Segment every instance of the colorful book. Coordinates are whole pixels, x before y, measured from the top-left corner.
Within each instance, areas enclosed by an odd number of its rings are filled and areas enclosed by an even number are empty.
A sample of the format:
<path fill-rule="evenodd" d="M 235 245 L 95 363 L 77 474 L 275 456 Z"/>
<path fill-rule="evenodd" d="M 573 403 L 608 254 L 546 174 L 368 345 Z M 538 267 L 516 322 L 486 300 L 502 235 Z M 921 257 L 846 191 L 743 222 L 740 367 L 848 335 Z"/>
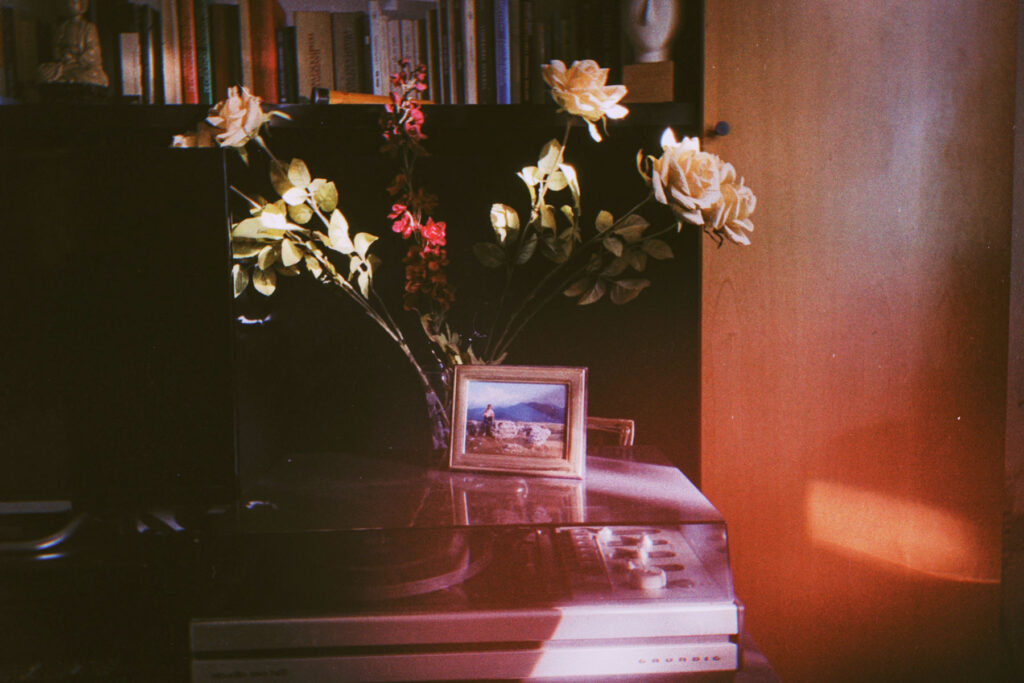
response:
<path fill-rule="evenodd" d="M 507 40 L 508 62 L 508 95 L 510 104 L 518 104 L 522 102 L 521 91 L 521 10 L 520 0 L 501 0 L 507 3 Z M 499 95 L 503 89 L 499 79 Z M 496 35 L 496 40 L 500 39 Z"/>
<path fill-rule="evenodd" d="M 297 43 L 297 34 L 295 26 L 282 26 L 277 29 L 276 43 L 278 70 L 278 101 L 282 103 L 290 102 L 294 103 L 299 102 Z"/>
<path fill-rule="evenodd" d="M 397 63 L 402 54 L 401 29 L 401 21 L 398 19 L 387 19 L 386 23 L 387 37 L 387 59 L 385 75 L 389 82 L 391 74 L 395 73 L 397 69 Z"/>
<path fill-rule="evenodd" d="M 475 0 L 476 8 L 475 21 L 476 31 L 477 77 L 477 95 L 479 104 L 495 104 L 497 100 L 496 92 L 495 67 L 495 21 L 493 0 Z"/>
<path fill-rule="evenodd" d="M 478 87 L 478 75 L 476 17 L 476 0 L 461 0 L 463 12 L 462 21 L 463 63 L 462 73 L 464 80 L 464 104 L 479 104 Z"/>
<path fill-rule="evenodd" d="M 179 29 L 179 39 L 181 66 L 181 75 L 183 99 L 183 104 L 196 104 L 200 103 L 197 65 L 196 42 L 195 0 L 177 0 L 177 13 Z"/>
<path fill-rule="evenodd" d="M 388 62 L 387 19 L 383 13 L 380 2 L 376 0 L 368 0 L 368 10 L 372 71 L 372 93 L 378 95 L 387 95 L 390 91 L 388 79 Z"/>
<path fill-rule="evenodd" d="M 425 46 L 428 83 L 427 98 L 439 103 L 444 103 L 446 99 L 442 86 L 440 45 L 439 18 L 438 8 L 434 7 L 427 11 L 424 22 L 424 37 L 423 41 Z"/>
<path fill-rule="evenodd" d="M 164 90 L 164 103 L 169 104 L 179 104 L 183 103 L 181 81 L 181 70 L 179 30 L 177 11 L 177 4 L 175 0 L 161 0 L 161 53 Z"/>
<path fill-rule="evenodd" d="M 121 87 L 121 96 L 130 101 L 141 102 L 142 94 L 142 81 L 140 35 L 138 31 L 126 31 L 120 33 L 119 40 Z"/>
<path fill-rule="evenodd" d="M 334 87 L 334 63 L 331 12 L 323 11 L 296 11 L 293 16 L 296 39 L 296 58 L 298 78 L 298 96 L 300 100 L 311 99 L 314 88 L 325 88 L 330 89 Z"/>
<path fill-rule="evenodd" d="M 221 3 L 210 4 L 210 28 L 211 60 L 213 83 L 213 101 L 219 101 L 226 97 L 228 88 L 242 83 L 239 11 L 238 6 Z"/>
<path fill-rule="evenodd" d="M 241 66 L 241 84 L 251 91 L 254 86 L 254 77 L 252 53 L 251 0 L 239 0 L 238 5 L 240 68 Z"/>
<path fill-rule="evenodd" d="M 418 45 L 418 31 L 416 20 L 410 19 L 401 19 L 401 47 L 399 56 L 408 59 L 413 68 L 422 61 Z"/>
<path fill-rule="evenodd" d="M 253 72 L 253 93 L 269 103 L 279 102 L 278 90 L 277 28 L 286 25 L 284 11 L 277 0 L 250 0 L 251 49 Z"/>
<path fill-rule="evenodd" d="M 331 14 L 332 36 L 332 50 L 334 61 L 334 89 L 341 92 L 356 93 L 370 91 L 367 65 L 365 59 L 366 46 L 368 42 L 366 15 L 361 12 L 335 12 Z"/>
<path fill-rule="evenodd" d="M 213 94 L 212 55 L 210 29 L 210 0 L 194 0 L 195 43 L 197 82 L 199 104 L 213 104 L 214 100 Z"/>

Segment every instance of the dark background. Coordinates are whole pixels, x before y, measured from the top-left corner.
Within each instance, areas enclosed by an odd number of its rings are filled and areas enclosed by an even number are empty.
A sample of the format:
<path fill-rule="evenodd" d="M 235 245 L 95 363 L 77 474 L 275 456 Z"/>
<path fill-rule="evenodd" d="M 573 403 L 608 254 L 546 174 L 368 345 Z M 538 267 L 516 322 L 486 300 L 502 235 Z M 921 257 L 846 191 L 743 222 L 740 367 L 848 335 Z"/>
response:
<path fill-rule="evenodd" d="M 5 236 L 11 246 L 3 277 L 8 322 L 3 339 L 4 496 L 8 499 L 77 497 L 99 503 L 229 499 L 240 479 L 243 485 L 292 452 L 423 450 L 429 445 L 425 408 L 416 378 L 395 345 L 352 304 L 306 277 L 284 279 L 271 299 L 251 291 L 232 303 L 226 253 L 226 185 L 259 191 L 266 170 L 256 152 L 248 168 L 231 152 L 167 149 L 172 133 L 185 131 L 206 114 L 202 107 L 61 106 L 29 105 L 0 107 L 0 144 L 5 160 L 0 188 Z M 584 308 L 558 297 L 532 324 L 512 349 L 508 363 L 589 366 L 589 413 L 637 420 L 639 443 L 657 444 L 694 479 L 698 465 L 699 235 L 691 230 L 671 240 L 677 258 L 648 266 L 653 286 L 622 308 L 604 300 Z M 541 146 L 564 131 L 564 120 L 550 107 L 428 107 L 425 128 L 430 155 L 417 166 L 417 182 L 440 196 L 435 218 L 448 222 L 451 279 L 457 291 L 452 326 L 466 334 L 497 295 L 495 273 L 481 268 L 470 251 L 474 242 L 490 239 L 489 207 L 494 202 L 508 203 L 525 215 L 529 196 L 514 173 L 536 160 Z M 267 140 L 280 157 L 304 157 L 314 175 L 337 181 L 341 208 L 354 228 L 382 236 L 373 249 L 385 261 L 375 284 L 414 340 L 419 324 L 400 304 L 405 243 L 390 231 L 388 185 L 396 170 L 395 161 L 379 153 L 378 107 L 289 107 L 294 120 L 273 126 Z M 567 156 L 581 178 L 585 226 L 604 208 L 619 216 L 647 192 L 635 168 L 636 151 L 657 152 L 662 129 L 672 123 L 679 135 L 697 132 L 692 106 L 635 104 L 625 122 L 610 122 L 604 143 L 594 144 L 582 126 L 573 127 Z M 671 222 L 669 211 L 655 204 L 647 214 L 655 229 Z M 271 320 L 265 325 L 231 325 L 233 314 Z"/>

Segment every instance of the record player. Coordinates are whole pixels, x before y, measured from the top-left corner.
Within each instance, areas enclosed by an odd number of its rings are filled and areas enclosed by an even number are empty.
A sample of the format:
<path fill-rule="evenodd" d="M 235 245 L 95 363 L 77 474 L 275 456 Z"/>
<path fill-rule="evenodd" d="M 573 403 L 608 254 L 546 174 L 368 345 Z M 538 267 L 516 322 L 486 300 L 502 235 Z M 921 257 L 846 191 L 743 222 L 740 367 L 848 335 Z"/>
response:
<path fill-rule="evenodd" d="M 695 674 L 728 677 L 739 668 L 742 609 L 733 592 L 724 519 L 706 498 L 675 467 L 636 460 L 644 451 L 626 448 L 604 457 L 588 457 L 586 480 L 573 481 L 492 474 L 457 473 L 391 458 L 367 458 L 329 454 L 293 458 L 255 485 L 223 529 L 204 540 L 202 553 L 209 583 L 200 616 L 191 621 L 192 675 L 195 682 L 259 679 L 294 682 L 597 678 Z"/>

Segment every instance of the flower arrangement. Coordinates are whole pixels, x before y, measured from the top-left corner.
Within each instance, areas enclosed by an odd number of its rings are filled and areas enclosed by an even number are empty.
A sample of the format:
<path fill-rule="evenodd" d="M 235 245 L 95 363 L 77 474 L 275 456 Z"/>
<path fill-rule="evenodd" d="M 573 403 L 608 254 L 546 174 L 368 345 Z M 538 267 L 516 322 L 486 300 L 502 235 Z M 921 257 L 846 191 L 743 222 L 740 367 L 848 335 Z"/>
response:
<path fill-rule="evenodd" d="M 272 296 L 280 276 L 309 275 L 350 300 L 398 346 L 414 370 L 424 390 L 436 448 L 446 448 L 450 426 L 448 383 L 453 366 L 466 363 L 503 363 L 516 339 L 539 311 L 558 295 L 588 306 L 607 296 L 615 305 L 630 302 L 652 283 L 643 276 L 648 260 L 674 257 L 668 238 L 689 226 L 697 226 L 718 243 L 749 244 L 756 198 L 731 165 L 700 149 L 698 138 L 677 139 L 671 128 L 663 132 L 660 155 L 637 154 L 637 169 L 650 190 L 631 210 L 617 217 L 605 209 L 584 220 L 577 172 L 565 155 L 574 119 L 582 119 L 594 141 L 601 142 L 607 119 L 624 119 L 629 111 L 619 103 L 626 93 L 624 85 L 606 85 L 608 71 L 589 59 L 567 66 L 556 59 L 541 69 L 559 111 L 568 114 L 563 137 L 543 144 L 536 164 L 522 168 L 517 174 L 527 189 L 531 206 L 522 216 L 510 205 L 495 202 L 490 209 L 491 239 L 474 244 L 473 251 L 481 266 L 503 272 L 504 288 L 495 311 L 486 312 L 490 330 L 463 336 L 446 322 L 457 295 L 448 281 L 447 223 L 435 215 L 438 198 L 416 183 L 416 161 L 425 154 L 425 116 L 418 97 L 425 89 L 426 69 L 401 59 L 391 81 L 392 95 L 380 118 L 384 152 L 396 159 L 397 173 L 387 190 L 392 199 L 386 214 L 393 234 L 408 242 L 404 263 L 403 309 L 419 323 L 408 332 L 374 286 L 374 274 L 384 265 L 371 250 L 379 235 L 366 231 L 353 232 L 338 205 L 338 190 L 332 181 L 314 177 L 301 159 L 278 159 L 260 133 L 275 116 L 288 118 L 282 111 L 263 112 L 260 99 L 244 88 L 232 88 L 194 132 L 174 138 L 174 146 L 218 146 L 236 149 L 248 163 L 247 147 L 262 149 L 270 160 L 270 181 L 279 198 L 272 201 L 231 188 L 249 203 L 249 215 L 231 226 L 235 296 L 250 286 L 263 295 Z M 640 212 L 660 203 L 670 210 L 668 223 L 656 230 Z M 413 352 L 414 339 L 429 352 L 429 363 Z M 547 264 L 541 269 L 524 267 L 539 260 Z M 525 287 L 512 288 L 514 281 L 529 278 Z"/>

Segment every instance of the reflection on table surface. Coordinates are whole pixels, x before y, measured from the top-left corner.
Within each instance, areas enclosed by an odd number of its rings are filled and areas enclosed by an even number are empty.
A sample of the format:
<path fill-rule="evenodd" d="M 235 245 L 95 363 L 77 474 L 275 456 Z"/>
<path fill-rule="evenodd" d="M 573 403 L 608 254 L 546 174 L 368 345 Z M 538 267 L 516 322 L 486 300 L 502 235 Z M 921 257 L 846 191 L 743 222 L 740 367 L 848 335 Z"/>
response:
<path fill-rule="evenodd" d="M 722 522 L 719 513 L 678 469 L 664 463 L 656 449 L 638 448 L 612 448 L 588 456 L 584 480 L 573 480 L 506 474 L 456 472 L 441 465 L 428 465 L 411 457 L 394 455 L 374 456 L 328 453 L 297 455 L 286 459 L 243 490 L 240 505 L 231 525 L 234 531 L 250 532 L 356 529 L 438 528 L 526 524 L 553 525 L 672 524 L 690 522 Z"/>

